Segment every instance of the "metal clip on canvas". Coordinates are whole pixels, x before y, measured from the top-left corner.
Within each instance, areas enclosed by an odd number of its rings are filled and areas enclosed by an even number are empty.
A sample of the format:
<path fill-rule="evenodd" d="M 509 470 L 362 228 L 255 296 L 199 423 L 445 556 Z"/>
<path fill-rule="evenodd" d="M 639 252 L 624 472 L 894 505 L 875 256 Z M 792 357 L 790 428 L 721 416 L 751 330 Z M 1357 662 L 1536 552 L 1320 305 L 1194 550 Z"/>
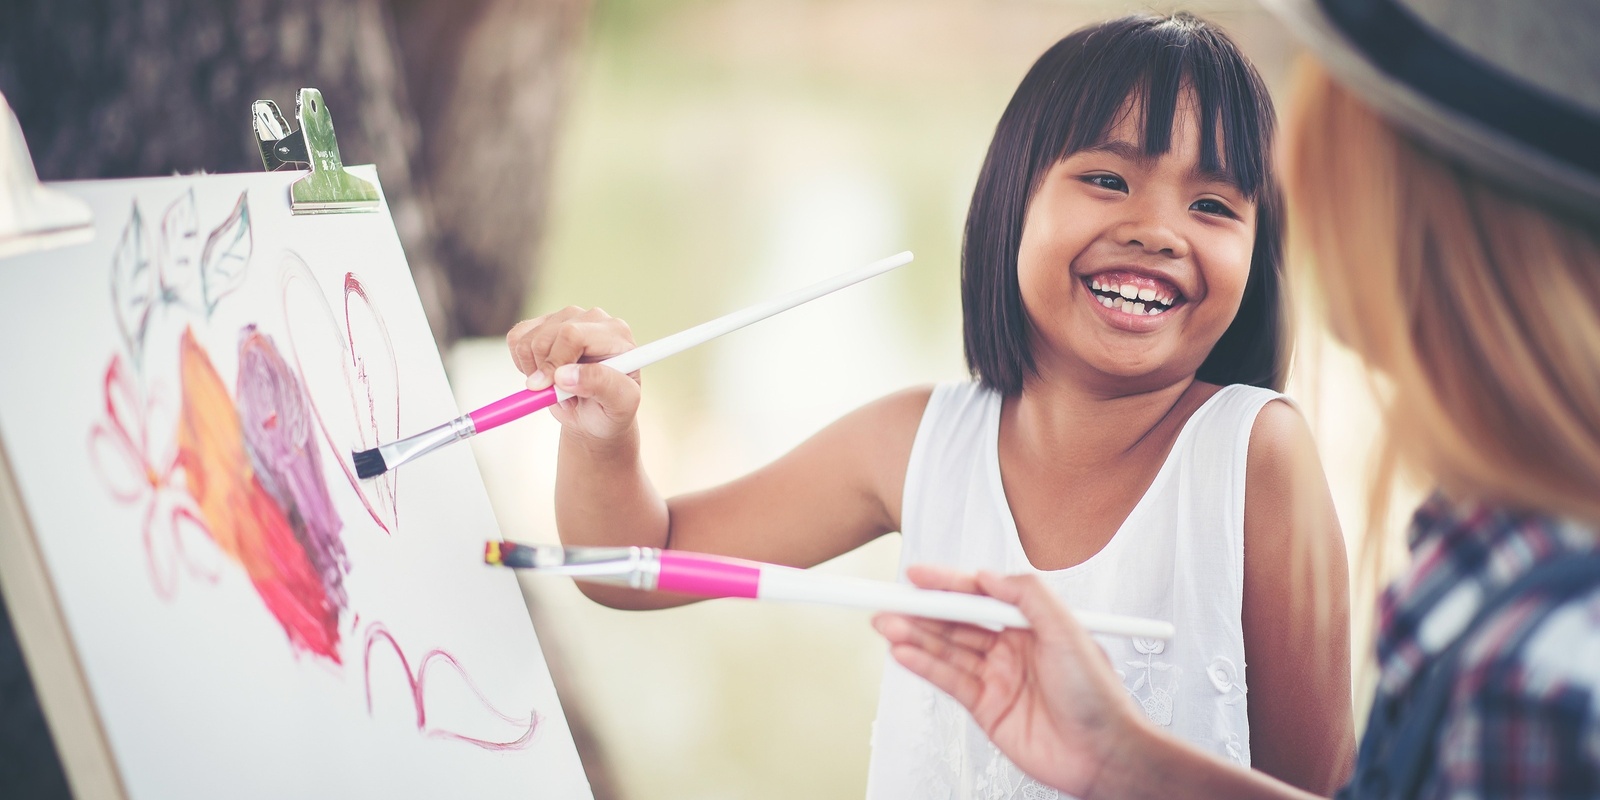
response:
<path fill-rule="evenodd" d="M 330 113 L 318 89 L 304 88 L 299 91 L 296 113 L 300 128 L 290 134 L 288 124 L 272 100 L 256 100 L 252 106 L 253 124 L 266 171 L 309 167 L 311 173 L 289 186 L 292 214 L 323 214 L 374 211 L 378 208 L 380 199 L 377 188 L 371 183 L 345 171 L 335 135 Z"/>

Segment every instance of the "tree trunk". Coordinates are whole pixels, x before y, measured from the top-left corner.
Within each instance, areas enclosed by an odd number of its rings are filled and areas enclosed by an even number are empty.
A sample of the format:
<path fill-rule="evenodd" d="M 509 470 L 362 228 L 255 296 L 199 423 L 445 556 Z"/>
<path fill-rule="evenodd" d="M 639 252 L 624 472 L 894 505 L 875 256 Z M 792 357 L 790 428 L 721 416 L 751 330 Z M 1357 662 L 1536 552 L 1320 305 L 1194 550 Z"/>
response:
<path fill-rule="evenodd" d="M 448 304 L 453 330 L 461 336 L 503 336 L 522 316 L 545 226 L 555 137 L 566 97 L 576 42 L 581 41 L 589 0 L 456 0 L 395 0 L 393 8 L 410 98 L 424 129 L 416 170 L 431 197 L 436 252 L 453 284 Z"/>
<path fill-rule="evenodd" d="M 249 106 L 254 99 L 274 99 L 291 117 L 294 97 L 302 86 L 318 87 L 331 107 L 345 164 L 376 163 L 436 339 L 445 346 L 455 339 L 448 311 L 450 281 L 440 274 L 430 218 L 412 170 L 421 132 L 410 110 L 383 0 L 263 0 L 259 2 L 213 2 L 209 0 L 12 0 L 0 16 L 0 87 L 20 120 L 41 180 L 141 177 L 184 172 L 249 172 L 263 169 L 249 123 Z"/>

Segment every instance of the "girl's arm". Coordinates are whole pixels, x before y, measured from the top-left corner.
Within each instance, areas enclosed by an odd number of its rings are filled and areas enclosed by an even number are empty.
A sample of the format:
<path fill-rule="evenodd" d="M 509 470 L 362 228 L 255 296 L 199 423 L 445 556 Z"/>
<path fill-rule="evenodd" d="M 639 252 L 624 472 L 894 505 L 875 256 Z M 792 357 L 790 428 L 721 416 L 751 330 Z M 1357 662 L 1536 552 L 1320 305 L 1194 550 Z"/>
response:
<path fill-rule="evenodd" d="M 666 500 L 661 497 L 642 468 L 636 412 L 640 395 L 638 379 L 592 363 L 634 347 L 626 325 L 599 310 L 569 309 L 520 324 L 507 335 L 514 361 L 525 374 L 554 377 L 556 386 L 576 396 L 550 410 L 563 427 L 559 450 L 555 500 L 558 530 L 563 543 L 573 545 L 673 547 L 809 568 L 899 527 L 901 495 L 911 446 L 931 389 L 912 389 L 877 400 L 841 418 L 768 466 L 719 487 Z M 653 608 L 684 604 L 689 598 L 579 583 L 590 598 L 619 608 Z"/>
<path fill-rule="evenodd" d="M 1354 762 L 1355 747 L 1351 703 L 1348 586 L 1345 548 L 1333 504 L 1309 428 L 1298 411 L 1285 402 L 1273 401 L 1261 409 L 1250 436 L 1246 490 L 1243 619 L 1252 767 L 1308 791 L 1326 796 L 1346 781 Z"/>
<path fill-rule="evenodd" d="M 1222 762 L 1154 728 L 1131 703 L 1100 648 L 1034 574 L 1004 577 L 981 572 L 974 576 L 939 568 L 916 566 L 908 574 L 913 583 L 926 588 L 983 593 L 1020 607 L 1032 629 L 1007 629 L 999 633 L 972 626 L 887 614 L 877 615 L 873 624 L 888 640 L 895 660 L 962 703 L 992 742 L 1026 774 L 1075 797 L 1127 800 L 1185 798 L 1307 798 L 1305 793 L 1258 772 Z"/>

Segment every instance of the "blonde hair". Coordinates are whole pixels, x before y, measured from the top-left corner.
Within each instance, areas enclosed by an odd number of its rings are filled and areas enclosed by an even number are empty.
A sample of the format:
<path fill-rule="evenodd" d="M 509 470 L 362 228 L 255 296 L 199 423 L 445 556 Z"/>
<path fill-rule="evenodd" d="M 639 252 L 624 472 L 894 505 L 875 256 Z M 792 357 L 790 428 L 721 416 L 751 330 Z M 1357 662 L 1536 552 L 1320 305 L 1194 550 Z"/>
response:
<path fill-rule="evenodd" d="M 1374 375 L 1385 428 L 1359 560 L 1364 583 L 1372 587 L 1384 572 L 1384 529 L 1396 477 L 1408 475 L 1453 497 L 1600 522 L 1600 222 L 1562 216 L 1483 179 L 1402 135 L 1308 59 L 1298 67 L 1283 152 L 1283 176 L 1288 195 L 1291 263 L 1308 273 L 1300 283 L 1317 292 L 1333 333 L 1363 357 Z"/>

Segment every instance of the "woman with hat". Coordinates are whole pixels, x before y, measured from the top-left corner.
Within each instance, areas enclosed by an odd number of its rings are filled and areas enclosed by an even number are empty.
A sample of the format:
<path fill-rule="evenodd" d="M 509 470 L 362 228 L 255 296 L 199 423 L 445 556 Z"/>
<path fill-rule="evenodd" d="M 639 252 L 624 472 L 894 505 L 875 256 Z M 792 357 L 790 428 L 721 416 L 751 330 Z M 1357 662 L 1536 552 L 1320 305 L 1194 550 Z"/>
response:
<path fill-rule="evenodd" d="M 1374 485 L 1388 485 L 1397 467 L 1438 487 L 1415 516 L 1409 535 L 1412 564 L 1379 600 L 1378 689 L 1345 797 L 1600 797 L 1600 4 L 1589 0 L 1268 0 L 1318 58 L 1301 65 L 1282 149 L 1294 249 L 1338 336 L 1367 361 L 1384 408 L 1386 469 Z M 889 615 L 876 620 L 898 661 L 961 701 L 1002 751 L 1033 777 L 1079 797 L 1287 797 L 1304 795 L 1263 775 L 1223 764 L 1151 728 L 1134 710 L 1098 647 L 1034 579 L 922 569 L 910 577 L 928 587 L 984 592 L 1020 606 L 1034 628 L 999 632 Z M 1369 532 L 1364 550 L 1375 554 L 1379 537 Z"/>

